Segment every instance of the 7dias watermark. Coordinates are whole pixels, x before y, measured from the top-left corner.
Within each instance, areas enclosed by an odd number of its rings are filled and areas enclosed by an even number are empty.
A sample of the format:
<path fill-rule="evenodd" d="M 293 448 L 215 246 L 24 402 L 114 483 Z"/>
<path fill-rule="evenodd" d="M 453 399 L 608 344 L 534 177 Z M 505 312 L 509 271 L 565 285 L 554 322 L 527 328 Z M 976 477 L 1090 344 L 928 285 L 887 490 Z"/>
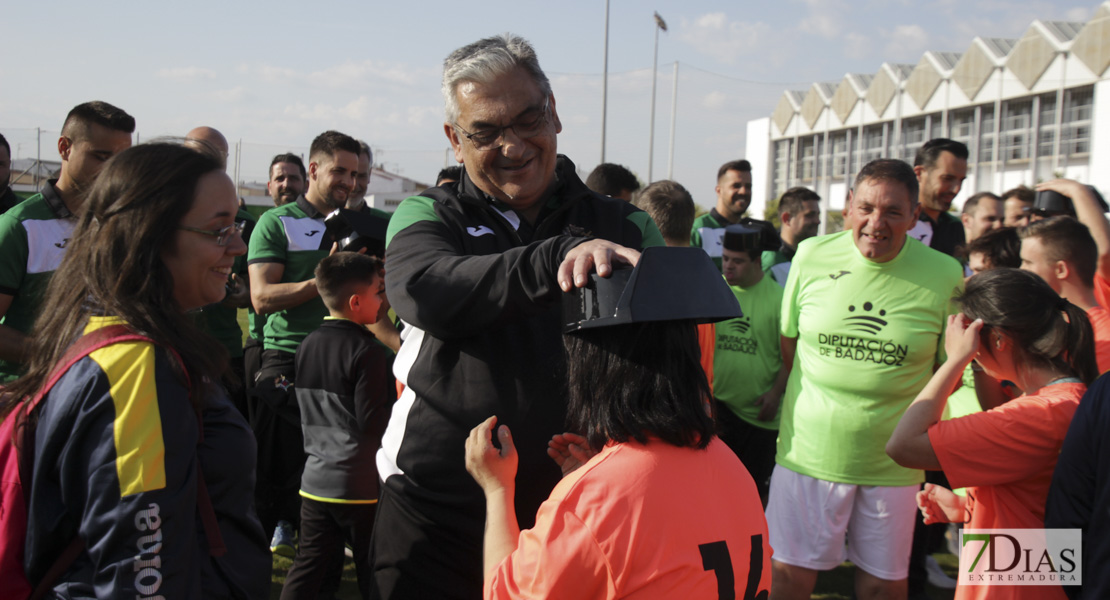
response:
<path fill-rule="evenodd" d="M 1081 529 L 963 529 L 960 534 L 959 584 L 967 585 L 1082 585 L 1082 562 Z"/>

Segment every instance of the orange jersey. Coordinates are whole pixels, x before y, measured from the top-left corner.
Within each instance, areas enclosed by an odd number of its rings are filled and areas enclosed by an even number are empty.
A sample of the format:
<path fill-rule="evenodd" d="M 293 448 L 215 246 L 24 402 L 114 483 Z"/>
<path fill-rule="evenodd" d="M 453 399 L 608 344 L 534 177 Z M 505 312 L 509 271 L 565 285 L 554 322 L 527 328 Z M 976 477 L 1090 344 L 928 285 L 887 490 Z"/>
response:
<path fill-rule="evenodd" d="M 697 326 L 699 346 L 701 351 L 700 361 L 708 381 L 711 395 L 713 392 L 713 375 L 714 353 L 716 342 L 715 323 L 704 323 Z"/>
<path fill-rule="evenodd" d="M 991 410 L 941 422 L 931 427 L 928 432 L 931 444 L 952 487 L 968 487 L 967 503 L 971 519 L 964 527 L 972 529 L 1028 528 L 1039 529 L 1044 527 L 1045 505 L 1052 476 L 1066 432 L 1086 387 L 1083 383 L 1060 383 L 1042 388 L 1037 395 L 1019 397 Z M 1065 595 L 1059 586 L 962 586 L 957 587 L 956 599 L 1064 599 Z"/>
<path fill-rule="evenodd" d="M 1093 328 L 1096 348 L 1096 357 L 1099 373 L 1105 373 L 1110 370 L 1110 282 L 1103 278 L 1101 274 L 1096 273 L 1094 280 L 1094 289 L 1096 300 L 1099 306 L 1086 312 Z"/>
<path fill-rule="evenodd" d="M 586 464 L 562 479 L 539 510 L 535 527 L 521 532 L 517 549 L 500 564 L 484 595 L 486 599 L 527 598 L 653 599 L 657 598 L 714 599 L 734 594 L 738 598 L 752 598 L 771 587 L 771 551 L 767 538 L 767 526 L 753 480 L 727 445 L 715 437 L 706 450 L 676 447 L 654 439 L 647 446 L 633 442 L 609 445 Z"/>

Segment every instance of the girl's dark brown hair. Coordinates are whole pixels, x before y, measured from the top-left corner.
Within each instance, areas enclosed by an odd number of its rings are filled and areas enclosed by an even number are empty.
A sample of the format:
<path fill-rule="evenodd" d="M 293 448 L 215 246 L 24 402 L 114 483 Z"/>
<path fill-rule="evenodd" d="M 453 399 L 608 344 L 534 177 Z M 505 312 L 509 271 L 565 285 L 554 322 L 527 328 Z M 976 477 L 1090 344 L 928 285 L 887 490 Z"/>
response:
<path fill-rule="evenodd" d="M 964 293 L 955 298 L 962 306 L 963 313 L 970 319 L 982 319 L 985 326 L 1003 332 L 1013 341 L 1018 368 L 1036 366 L 1047 367 L 1076 376 L 1089 386 L 1099 374 L 1096 362 L 1093 331 L 1085 311 L 1061 298 L 1036 274 L 1012 268 L 997 268 L 977 274 L 969 279 Z M 987 351 L 994 351 L 988 344 Z M 985 335 L 982 341 L 990 339 Z"/>
<path fill-rule="evenodd" d="M 567 359 L 569 401 L 568 418 L 571 429 L 586 437 L 591 447 L 598 450 L 610 441 L 646 443 L 651 436 L 678 447 L 705 448 L 713 438 L 715 425 L 708 401 L 711 397 L 708 382 L 701 366 L 696 326 L 692 321 L 660 321 L 587 329 L 563 336 Z"/>
<path fill-rule="evenodd" d="M 30 341 L 26 375 L 12 383 L 0 404 L 0 415 L 5 415 L 44 385 L 50 373 L 69 345 L 80 336 L 90 315 L 120 316 L 132 329 L 151 338 L 156 344 L 175 349 L 184 363 L 177 366 L 183 382 L 186 371 L 191 384 L 190 399 L 198 409 L 228 366 L 226 352 L 218 342 L 198 329 L 192 317 L 183 311 L 175 298 L 173 278 L 161 256 L 174 245 L 178 226 L 192 205 L 198 181 L 203 175 L 223 169 L 216 159 L 176 144 L 154 143 L 131 147 L 110 160 L 95 181 L 81 210 L 64 259 L 51 278 Z"/>

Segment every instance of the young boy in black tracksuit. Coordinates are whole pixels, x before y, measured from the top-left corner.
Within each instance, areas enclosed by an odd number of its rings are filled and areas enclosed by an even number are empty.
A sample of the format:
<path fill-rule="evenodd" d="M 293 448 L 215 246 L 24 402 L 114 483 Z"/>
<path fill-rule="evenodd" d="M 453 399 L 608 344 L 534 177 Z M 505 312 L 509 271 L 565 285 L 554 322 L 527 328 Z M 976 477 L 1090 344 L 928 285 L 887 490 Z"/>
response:
<path fill-rule="evenodd" d="M 361 596 L 368 599 L 371 575 L 370 542 L 379 490 L 375 459 L 395 396 L 387 351 L 364 326 L 382 318 L 387 308 L 381 260 L 361 254 L 340 252 L 321 260 L 315 271 L 317 289 L 331 314 L 317 330 L 307 336 L 296 352 L 296 394 L 301 413 L 306 459 L 300 491 L 302 499 L 300 548 L 282 590 L 281 599 L 332 597 L 337 590 L 344 557 L 344 540 L 352 547 Z"/>

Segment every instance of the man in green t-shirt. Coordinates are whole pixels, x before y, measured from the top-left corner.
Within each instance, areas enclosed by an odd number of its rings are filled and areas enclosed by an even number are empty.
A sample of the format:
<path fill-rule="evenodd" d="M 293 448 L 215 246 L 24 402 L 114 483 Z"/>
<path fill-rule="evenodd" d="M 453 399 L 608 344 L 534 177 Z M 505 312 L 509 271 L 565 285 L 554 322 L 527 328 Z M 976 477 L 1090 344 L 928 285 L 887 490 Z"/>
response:
<path fill-rule="evenodd" d="M 718 169 L 716 190 L 716 203 L 709 213 L 695 219 L 691 232 L 690 245 L 701 248 L 707 252 L 717 266 L 721 268 L 721 240 L 724 226 L 739 222 L 749 207 L 752 195 L 752 183 L 751 164 L 746 160 L 741 159 L 727 162 Z"/>
<path fill-rule="evenodd" d="M 803 187 L 793 187 L 784 192 L 780 199 L 777 212 L 781 223 L 780 232 L 781 243 L 777 248 L 762 253 L 762 269 L 768 274 L 781 286 L 785 286 L 790 265 L 800 243 L 806 239 L 817 235 L 820 224 L 820 196 L 810 189 Z"/>
<path fill-rule="evenodd" d="M 324 222 L 325 215 L 344 207 L 355 184 L 360 148 L 357 140 L 336 131 L 327 131 L 316 137 L 310 146 L 307 191 L 293 202 L 269 210 L 260 217 L 249 242 L 248 263 L 251 301 L 258 314 L 267 314 L 260 368 L 248 403 L 251 423 L 258 445 L 256 508 L 266 532 L 276 531 L 270 549 L 290 556 L 293 552 L 292 531 L 299 519 L 299 484 L 304 457 L 300 415 L 293 388 L 295 384 L 294 354 L 301 341 L 322 323 L 328 313 L 317 291 L 314 275 L 316 264 L 330 252 L 320 244 L 326 233 Z"/>
<path fill-rule="evenodd" d="M 755 480 L 762 502 L 766 507 L 769 482 L 774 465 L 779 423 L 779 409 L 789 371 L 783 367 L 779 336 L 782 295 L 782 288 L 763 273 L 759 258 L 766 248 L 760 230 L 737 224 L 724 228 L 722 255 L 723 274 L 741 307 L 743 316 L 717 324 L 713 366 L 714 378 L 713 393 L 718 402 L 717 415 L 722 440 L 736 453 Z"/>
<path fill-rule="evenodd" d="M 88 192 L 105 162 L 117 153 L 131 146 L 131 135 L 135 128 L 135 119 L 121 109 L 104 102 L 92 101 L 75 106 L 66 116 L 57 145 L 62 164 L 58 179 L 49 179 L 40 192 L 0 215 L 0 383 L 14 380 L 20 373 L 29 341 L 27 337 L 37 316 L 49 278 L 62 260 L 79 211 Z"/>
<path fill-rule="evenodd" d="M 275 207 L 291 203 L 303 194 L 307 172 L 300 156 L 290 153 L 283 153 L 273 157 L 269 170 L 270 174 L 267 184 L 267 192 L 271 197 Z M 256 377 L 260 369 L 266 318 L 266 314 L 258 314 L 251 303 L 248 307 L 248 325 L 249 333 L 243 349 L 244 375 L 244 383 L 248 397 L 255 385 Z M 244 229 L 244 239 L 249 243 L 249 233 Z M 251 225 L 251 233 L 257 222 L 256 218 Z"/>
<path fill-rule="evenodd" d="M 960 263 L 906 236 L 919 215 L 917 179 L 911 166 L 899 160 L 879 160 L 866 164 L 856 178 L 851 199 L 852 230 L 803 241 L 793 261 L 782 302 L 782 346 L 784 364 L 792 366 L 783 400 L 778 448 L 767 513 L 771 544 L 775 551 L 773 566 L 776 594 L 784 598 L 809 598 L 819 571 L 835 568 L 847 557 L 857 565 L 856 588 L 858 597 L 905 597 L 917 492 L 923 472 L 900 467 L 885 454 L 885 446 L 898 419 L 929 379 L 943 352 L 942 336 L 954 293 L 963 285 Z"/>

